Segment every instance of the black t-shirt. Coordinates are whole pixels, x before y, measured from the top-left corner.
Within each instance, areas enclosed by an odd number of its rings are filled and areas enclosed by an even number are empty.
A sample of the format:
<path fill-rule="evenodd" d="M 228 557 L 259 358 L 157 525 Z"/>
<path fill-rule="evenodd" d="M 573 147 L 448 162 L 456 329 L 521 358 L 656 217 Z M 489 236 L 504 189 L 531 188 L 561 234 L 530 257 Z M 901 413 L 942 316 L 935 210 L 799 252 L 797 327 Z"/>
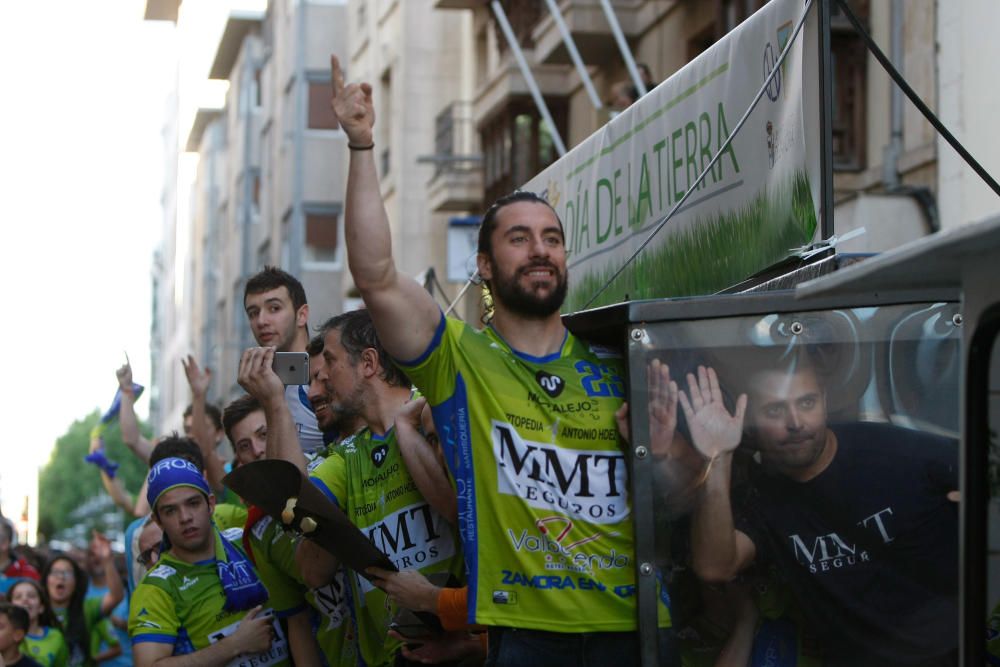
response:
<path fill-rule="evenodd" d="M 958 506 L 945 496 L 958 488 L 956 441 L 883 424 L 857 423 L 832 426 L 838 442 L 837 454 L 826 470 L 808 482 L 797 482 L 757 465 L 751 465 L 749 490 L 742 502 L 734 501 L 737 525 L 756 545 L 758 562 L 774 562 L 797 598 L 811 631 L 822 640 L 826 664 L 924 665 L 955 650 L 958 636 Z"/>

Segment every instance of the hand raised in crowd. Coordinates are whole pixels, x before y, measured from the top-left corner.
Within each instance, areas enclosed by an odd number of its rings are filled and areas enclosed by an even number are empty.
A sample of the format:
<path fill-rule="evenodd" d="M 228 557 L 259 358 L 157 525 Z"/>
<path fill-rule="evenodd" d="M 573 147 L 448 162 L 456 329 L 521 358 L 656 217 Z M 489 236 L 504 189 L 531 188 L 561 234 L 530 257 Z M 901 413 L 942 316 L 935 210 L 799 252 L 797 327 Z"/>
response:
<path fill-rule="evenodd" d="M 734 450 L 740 443 L 742 436 L 742 429 L 748 397 L 741 393 L 736 403 L 734 414 L 730 414 L 724 404 L 718 379 L 714 369 L 698 366 L 698 379 L 690 372 L 687 376 L 690 398 L 682 391 L 678 397 L 688 423 L 694 445 L 703 456 L 710 460 Z"/>
<path fill-rule="evenodd" d="M 369 146 L 373 141 L 373 129 L 375 117 L 372 95 L 372 87 L 367 83 L 345 85 L 342 68 L 337 57 L 331 54 L 331 73 L 333 93 L 331 107 L 347 137 L 350 144 L 357 146 Z"/>
<path fill-rule="evenodd" d="M 235 645 L 241 653 L 254 654 L 261 653 L 270 649 L 274 636 L 273 619 L 269 616 L 260 614 L 262 607 L 259 605 L 248 611 L 231 637 Z"/>
<path fill-rule="evenodd" d="M 197 397 L 206 397 L 208 390 L 212 377 L 211 369 L 206 367 L 202 370 L 194 357 L 189 354 L 186 358 L 182 358 L 181 362 L 185 372 L 186 377 L 193 395 Z"/>
<path fill-rule="evenodd" d="M 647 408 L 649 423 L 651 454 L 663 459 L 669 455 L 677 424 L 677 412 L 678 390 L 677 384 L 670 379 L 669 366 L 654 358 L 647 366 Z M 614 416 L 620 433 L 626 441 L 630 441 L 629 418 L 629 405 L 625 401 Z"/>
<path fill-rule="evenodd" d="M 284 400 L 285 385 L 273 370 L 273 363 L 275 352 L 275 347 L 255 347 L 246 349 L 241 358 L 238 373 L 238 382 L 240 386 L 264 405 L 273 400 Z"/>
<path fill-rule="evenodd" d="M 90 546 L 90 550 L 100 563 L 104 563 L 112 557 L 112 549 L 110 540 L 100 532 L 92 530 L 92 538 Z"/>
<path fill-rule="evenodd" d="M 133 388 L 132 370 L 127 359 L 126 363 L 116 370 L 116 375 L 119 385 L 120 390 L 124 393 L 132 394 Z"/>
<path fill-rule="evenodd" d="M 438 596 L 440 592 L 440 588 L 431 583 L 425 576 L 415 569 L 393 572 L 376 567 L 368 567 L 366 573 L 377 578 L 372 583 L 386 593 L 392 601 L 401 607 L 414 611 L 420 611 L 436 613 Z"/>

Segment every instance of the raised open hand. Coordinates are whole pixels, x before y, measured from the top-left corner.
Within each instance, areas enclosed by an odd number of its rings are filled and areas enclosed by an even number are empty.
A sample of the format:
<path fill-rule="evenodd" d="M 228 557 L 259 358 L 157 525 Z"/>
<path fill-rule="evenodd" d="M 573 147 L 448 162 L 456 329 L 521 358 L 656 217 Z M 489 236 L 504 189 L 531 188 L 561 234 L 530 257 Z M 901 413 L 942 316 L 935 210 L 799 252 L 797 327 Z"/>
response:
<path fill-rule="evenodd" d="M 102 563 L 111 558 L 112 554 L 111 542 L 105 535 L 93 529 L 90 548 L 95 557 Z"/>
<path fill-rule="evenodd" d="M 673 441 L 677 423 L 677 407 L 679 390 L 676 383 L 670 379 L 669 365 L 661 363 L 659 359 L 654 359 L 649 364 L 647 370 L 647 388 L 651 454 L 658 457 L 665 457 L 669 455 L 670 446 Z"/>
<path fill-rule="evenodd" d="M 331 102 L 331 107 L 352 146 L 369 147 L 373 142 L 373 129 L 375 117 L 372 95 L 372 87 L 367 83 L 345 85 L 342 68 L 337 57 L 331 54 L 331 71 L 333 95 Z"/>
<path fill-rule="evenodd" d="M 711 460 L 722 454 L 733 451 L 740 443 L 747 401 L 746 394 L 740 394 L 735 407 L 735 413 L 731 415 L 724 405 L 717 376 L 714 369 L 699 366 L 697 379 L 690 372 L 687 376 L 690 398 L 683 392 L 679 392 L 679 400 L 687 420 L 693 443 L 701 454 Z"/>
<path fill-rule="evenodd" d="M 200 397 L 205 397 L 211 382 L 212 374 L 211 370 L 207 367 L 202 370 L 194 357 L 189 354 L 186 358 L 182 358 L 181 362 L 190 387 L 193 395 Z"/>
<path fill-rule="evenodd" d="M 650 445 L 653 456 L 664 457 L 669 456 L 669 450 L 676 430 L 678 390 L 676 383 L 670 380 L 669 367 L 658 359 L 653 359 L 647 367 L 647 409 L 649 421 Z M 629 402 L 624 402 L 614 415 L 620 433 L 625 442 L 630 442 L 629 415 Z"/>

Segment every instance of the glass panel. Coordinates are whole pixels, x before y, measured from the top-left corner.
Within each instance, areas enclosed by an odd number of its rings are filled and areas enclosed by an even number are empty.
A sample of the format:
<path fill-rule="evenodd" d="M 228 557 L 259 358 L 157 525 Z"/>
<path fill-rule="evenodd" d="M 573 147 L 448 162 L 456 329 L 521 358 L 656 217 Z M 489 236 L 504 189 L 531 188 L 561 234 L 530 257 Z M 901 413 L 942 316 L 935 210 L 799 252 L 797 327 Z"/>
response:
<path fill-rule="evenodd" d="M 987 544 L 987 602 L 989 614 L 987 633 L 987 649 L 989 664 L 1000 664 L 1000 435 L 1000 365 L 1000 339 L 996 339 L 991 354 L 991 364 L 989 386 L 989 426 L 990 436 L 988 465 L 989 497 L 987 512 L 988 527 Z"/>
<path fill-rule="evenodd" d="M 657 578 L 666 589 L 658 597 L 661 621 L 669 614 L 683 664 L 945 665 L 958 658 L 958 392 L 961 332 L 956 304 L 916 304 L 648 324 L 637 376 L 631 378 L 635 443 L 650 443 L 654 497 L 634 501 L 652 505 Z"/>

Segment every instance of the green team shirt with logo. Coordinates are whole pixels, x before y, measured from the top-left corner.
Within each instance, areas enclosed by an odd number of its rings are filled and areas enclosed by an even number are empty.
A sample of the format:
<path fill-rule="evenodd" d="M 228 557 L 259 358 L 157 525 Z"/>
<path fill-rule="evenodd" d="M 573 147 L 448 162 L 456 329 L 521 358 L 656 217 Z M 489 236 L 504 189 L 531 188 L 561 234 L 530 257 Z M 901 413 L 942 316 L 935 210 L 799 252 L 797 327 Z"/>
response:
<path fill-rule="evenodd" d="M 22 653 L 30 657 L 44 667 L 62 667 L 69 662 L 69 650 L 65 638 L 59 629 L 50 627 L 43 627 L 40 635 L 26 634 L 20 648 Z"/>
<path fill-rule="evenodd" d="M 568 333 L 559 351 L 547 357 L 534 357 L 512 350 L 491 327 L 478 331 L 461 322 L 443 317 L 428 350 L 417 360 L 398 363 L 431 404 L 438 435 L 456 483 L 460 526 L 469 579 L 469 623 L 527 628 L 566 633 L 636 630 L 634 545 L 625 457 L 614 417 L 625 396 L 624 371 L 618 355 L 583 343 Z M 660 625 L 669 625 L 669 613 L 662 607 Z"/>
<path fill-rule="evenodd" d="M 203 649 L 236 631 L 246 611 L 230 612 L 224 611 L 225 597 L 214 559 L 191 564 L 181 561 L 168 552 L 162 554 L 156 566 L 145 576 L 132 595 L 128 627 L 133 643 L 151 642 L 172 645 L 174 655 L 185 655 Z M 273 623 L 275 635 L 269 651 L 252 655 L 241 655 L 229 663 L 227 667 L 289 666 L 287 641 L 276 618 Z M 224 560 L 225 554 L 220 541 L 224 537 L 216 534 L 216 557 Z"/>
<path fill-rule="evenodd" d="M 317 643 L 329 667 L 350 667 L 357 664 L 357 647 L 346 594 L 343 568 L 339 568 L 333 582 L 317 589 L 307 589 L 294 556 L 298 541 L 292 533 L 284 531 L 270 516 L 266 516 L 247 528 L 254 561 L 261 580 L 269 592 L 269 604 L 279 616 L 294 614 L 307 604 L 314 610 L 313 621 Z"/>
<path fill-rule="evenodd" d="M 82 651 L 75 647 L 70 648 L 67 665 L 88 665 L 97 664 L 93 661 L 93 657 L 98 652 L 102 637 L 100 633 L 99 625 L 106 619 L 102 611 L 103 597 L 93 597 L 84 599 L 83 610 L 85 625 L 88 636 L 88 655 L 82 655 Z M 64 608 L 52 608 L 63 628 L 68 627 L 68 610 Z M 118 646 L 117 638 L 114 638 L 113 645 Z"/>
<path fill-rule="evenodd" d="M 462 560 L 458 551 L 458 540 L 453 527 L 430 507 L 417 488 L 404 463 L 396 443 L 394 429 L 384 436 L 379 436 L 366 429 L 335 448 L 327 459 L 313 471 L 310 478 L 399 569 L 417 569 L 424 574 L 447 572 L 461 578 Z M 347 572 L 361 655 L 367 665 L 390 665 L 400 642 L 387 637 L 389 623 L 396 610 L 390 607 L 386 594 L 355 572 Z"/>

